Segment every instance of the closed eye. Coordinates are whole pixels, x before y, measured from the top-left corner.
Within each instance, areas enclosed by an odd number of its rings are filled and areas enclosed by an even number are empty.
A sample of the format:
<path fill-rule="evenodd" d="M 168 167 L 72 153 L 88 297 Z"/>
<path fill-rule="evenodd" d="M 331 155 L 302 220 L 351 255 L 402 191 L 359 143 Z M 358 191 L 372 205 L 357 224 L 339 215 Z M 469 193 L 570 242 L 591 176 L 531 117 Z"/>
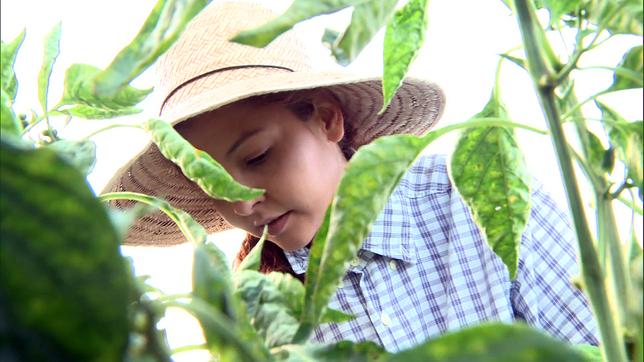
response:
<path fill-rule="evenodd" d="M 246 165 L 249 166 L 257 166 L 263 163 L 267 158 L 269 151 L 268 149 L 262 153 L 261 154 L 246 161 Z"/>

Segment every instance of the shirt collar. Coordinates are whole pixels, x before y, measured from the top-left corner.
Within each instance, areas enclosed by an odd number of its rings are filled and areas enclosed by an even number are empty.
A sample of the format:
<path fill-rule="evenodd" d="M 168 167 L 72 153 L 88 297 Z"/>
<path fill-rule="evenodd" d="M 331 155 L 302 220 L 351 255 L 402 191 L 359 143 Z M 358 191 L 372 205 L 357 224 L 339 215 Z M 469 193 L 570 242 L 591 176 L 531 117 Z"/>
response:
<path fill-rule="evenodd" d="M 414 221 L 410 213 L 409 207 L 405 207 L 403 200 L 407 197 L 396 189 L 392 194 L 384 208 L 372 226 L 371 230 L 358 253 L 358 255 L 366 251 L 386 257 L 403 261 L 409 263 L 416 263 L 416 247 L 412 239 L 411 226 Z M 285 251 L 284 253 L 292 268 L 296 274 L 301 274 L 305 273 L 308 265 L 309 248 L 304 247 L 293 251 Z"/>

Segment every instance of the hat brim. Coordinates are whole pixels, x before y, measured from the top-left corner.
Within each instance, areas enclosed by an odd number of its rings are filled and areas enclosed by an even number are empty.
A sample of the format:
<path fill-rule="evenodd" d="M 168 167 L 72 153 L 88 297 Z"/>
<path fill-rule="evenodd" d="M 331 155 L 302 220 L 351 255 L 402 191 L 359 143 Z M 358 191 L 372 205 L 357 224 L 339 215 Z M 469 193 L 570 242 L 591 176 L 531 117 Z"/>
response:
<path fill-rule="evenodd" d="M 431 82 L 415 78 L 407 78 L 401 85 L 387 109 L 379 115 L 383 102 L 381 87 L 381 78 L 336 72 L 296 72 L 287 74 L 276 74 L 257 79 L 242 80 L 228 85 L 206 90 L 163 113 L 161 118 L 174 125 L 204 113 L 249 97 L 287 91 L 312 89 L 323 87 L 333 92 L 342 104 L 347 121 L 353 129 L 353 144 L 355 148 L 368 143 L 381 136 L 395 134 L 423 134 L 436 124 L 444 109 L 445 97 L 440 88 Z M 155 144 L 150 143 L 136 156 L 116 173 L 102 192 L 129 191 L 143 193 L 163 198 L 175 207 L 186 211 L 210 233 L 221 231 L 231 228 L 214 208 L 213 199 L 185 177 L 177 166 L 163 157 Z M 153 213 L 138 219 L 130 228 L 124 241 L 125 245 L 167 246 L 183 243 L 185 239 L 176 225 L 163 213 Z M 114 201 L 113 205 L 120 208 L 130 207 L 133 203 L 129 201 Z"/>

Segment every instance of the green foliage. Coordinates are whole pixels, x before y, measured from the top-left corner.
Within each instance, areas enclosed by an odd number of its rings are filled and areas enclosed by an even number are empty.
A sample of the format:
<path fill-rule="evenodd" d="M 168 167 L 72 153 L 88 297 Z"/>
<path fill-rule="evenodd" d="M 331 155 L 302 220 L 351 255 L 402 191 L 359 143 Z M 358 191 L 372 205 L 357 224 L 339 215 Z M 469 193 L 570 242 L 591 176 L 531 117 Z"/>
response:
<path fill-rule="evenodd" d="M 249 188 L 238 183 L 228 174 L 222 166 L 207 153 L 195 148 L 187 141 L 169 124 L 159 119 L 151 119 L 145 123 L 145 128 L 151 133 L 152 139 L 164 156 L 180 167 L 186 177 L 196 183 L 210 196 L 228 201 L 251 200 L 263 194 L 263 190 Z"/>
<path fill-rule="evenodd" d="M 341 10 L 350 6 L 357 6 L 363 3 L 371 2 L 377 2 L 374 0 L 325 0 L 317 1 L 295 0 L 283 14 L 256 28 L 243 31 L 229 40 L 239 43 L 259 47 L 263 47 L 267 45 L 278 36 L 290 29 L 296 24 L 319 15 L 332 13 Z"/>
<path fill-rule="evenodd" d="M 609 88 L 610 91 L 614 91 L 637 88 L 641 88 L 644 83 L 643 79 L 644 75 L 644 46 L 636 46 L 627 51 L 615 71 L 613 84 Z"/>
<path fill-rule="evenodd" d="M 588 361 L 579 352 L 557 340 L 533 329 L 519 324 L 509 325 L 493 323 L 476 326 L 439 337 L 429 342 L 396 354 L 387 359 L 388 362 L 435 362 L 469 361 L 488 362 L 529 362 L 552 361 Z"/>
<path fill-rule="evenodd" d="M 232 292 L 231 273 L 225 256 L 221 250 L 212 243 L 205 243 L 196 245 L 194 254 L 193 275 L 193 295 L 201 299 L 216 309 L 222 311 L 225 315 L 234 320 L 236 317 L 232 302 Z"/>
<path fill-rule="evenodd" d="M 321 344 L 295 345 L 284 346 L 279 352 L 278 356 L 282 361 L 291 362 L 307 361 L 330 362 L 342 361 L 363 362 L 372 362 L 383 361 L 388 354 L 382 347 L 372 342 L 366 342 L 356 343 L 349 341 L 342 341 L 337 343 L 325 345 Z"/>
<path fill-rule="evenodd" d="M 95 164 L 96 158 L 96 146 L 94 142 L 89 140 L 72 141 L 66 140 L 59 140 L 45 146 L 57 152 L 59 156 L 72 165 L 84 175 L 88 175 L 92 170 Z"/>
<path fill-rule="evenodd" d="M 102 205 L 97 201 L 80 173 L 63 161 L 51 150 L 20 149 L 10 145 L 3 139 L 1 145 L 2 156 L 0 164 L 0 224 L 2 239 L 0 243 L 0 307 L 5 313 L 10 326 L 5 332 L 17 360 L 41 360 L 46 359 L 100 361 L 120 360 L 127 342 L 127 309 L 129 284 L 124 262 L 120 255 L 117 236 Z"/>
<path fill-rule="evenodd" d="M 147 68 L 175 42 L 189 21 L 211 1 L 209 0 L 159 0 L 143 25 L 136 37 L 115 58 L 108 68 L 103 71 L 93 79 L 92 86 L 99 98 L 111 98 L 116 97 L 118 93 Z"/>
<path fill-rule="evenodd" d="M 265 226 L 261 238 L 240 264 L 237 269 L 240 271 L 247 270 L 259 271 L 261 260 L 262 252 L 266 238 L 268 234 L 268 226 Z"/>
<path fill-rule="evenodd" d="M 518 256 L 521 239 L 529 215 L 530 203 L 529 175 L 521 153 L 518 148 L 512 129 L 504 127 L 478 128 L 465 129 L 459 140 L 451 159 L 451 176 L 459 192 L 470 208 L 476 221 L 484 231 L 488 244 L 507 266 L 511 278 L 515 278 L 518 265 Z M 493 95 L 482 112 L 473 117 L 472 120 L 489 117 L 507 118 L 506 111 L 497 98 Z"/>
<path fill-rule="evenodd" d="M 22 125 L 16 116 L 12 108 L 12 102 L 9 95 L 4 89 L 0 89 L 0 129 L 3 135 L 10 135 L 17 136 L 21 135 L 22 131 Z"/>
<path fill-rule="evenodd" d="M 61 27 L 61 23 L 58 23 L 46 37 L 44 50 L 43 63 L 38 76 L 38 97 L 44 113 L 47 113 L 48 109 L 47 104 L 47 100 L 49 83 L 54 63 L 59 54 L 60 49 Z"/>
<path fill-rule="evenodd" d="M 588 19 L 599 27 L 605 29 L 614 34 L 628 34 L 643 35 L 644 7 L 642 0 L 587 0 L 583 2 L 584 9 L 586 10 Z"/>
<path fill-rule="evenodd" d="M 18 88 L 18 82 L 13 67 L 16 59 L 17 53 L 25 37 L 25 32 L 24 30 L 12 41 L 6 44 L 3 40 L 0 44 L 0 82 L 2 90 L 4 90 L 11 101 L 12 104 L 17 94 Z"/>
<path fill-rule="evenodd" d="M 383 94 L 384 100 L 380 113 L 384 112 L 387 106 L 400 86 L 412 62 L 423 44 L 428 21 L 428 17 L 427 10 L 428 0 L 410 0 L 404 7 L 397 12 L 387 27 L 384 40 L 384 53 Z"/>

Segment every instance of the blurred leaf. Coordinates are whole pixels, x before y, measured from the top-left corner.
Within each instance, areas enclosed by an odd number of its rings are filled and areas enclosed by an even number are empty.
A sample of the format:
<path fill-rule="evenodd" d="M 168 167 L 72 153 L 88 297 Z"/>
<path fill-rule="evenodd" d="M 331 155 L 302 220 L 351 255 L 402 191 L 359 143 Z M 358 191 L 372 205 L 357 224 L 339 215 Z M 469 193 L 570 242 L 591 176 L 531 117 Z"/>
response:
<path fill-rule="evenodd" d="M 0 218 L 0 289 L 1 309 L 7 311 L 10 337 L 20 351 L 22 360 L 48 360 L 57 356 L 62 360 L 105 361 L 122 360 L 128 338 L 127 304 L 130 285 L 125 262 L 120 254 L 118 238 L 103 207 L 95 198 L 84 178 L 77 170 L 61 160 L 55 152 L 46 149 L 24 150 L 9 146 L 3 139 L 1 143 L 0 175 Z"/>
<path fill-rule="evenodd" d="M 269 348 L 291 343 L 299 323 L 291 308 L 291 302 L 287 300 L 287 295 L 283 294 L 267 275 L 252 270 L 244 270 L 235 274 L 235 292 L 238 297 L 245 302 L 250 321 L 260 337 L 264 339 L 265 345 Z M 283 282 L 286 282 L 288 277 L 284 277 Z M 288 285 L 295 285 L 291 280 Z"/>
<path fill-rule="evenodd" d="M 12 106 L 12 102 L 9 96 L 5 90 L 0 88 L 0 130 L 3 135 L 9 135 L 16 136 L 20 137 L 22 133 L 22 124 L 18 119 L 13 111 Z"/>
<path fill-rule="evenodd" d="M 321 344 L 292 345 L 284 346 L 279 356 L 283 361 L 292 362 L 308 361 L 327 362 L 345 361 L 358 362 L 371 362 L 382 361 L 387 357 L 388 353 L 380 346 L 373 342 L 362 342 L 358 343 L 349 341 L 342 341 L 337 343 L 325 345 Z"/>
<path fill-rule="evenodd" d="M 25 37 L 25 30 L 23 30 L 14 40 L 9 43 L 5 43 L 4 41 L 0 42 L 0 77 L 1 87 L 7 94 L 12 104 L 17 94 L 18 82 L 13 68 L 18 51 Z"/>
<path fill-rule="evenodd" d="M 153 141 L 165 157 L 180 167 L 186 177 L 199 185 L 206 193 L 212 197 L 229 201 L 251 200 L 263 194 L 264 190 L 249 188 L 238 183 L 225 170 L 222 166 L 207 153 L 195 148 L 187 141 L 169 124 L 159 119 L 151 119 L 145 123 L 145 128 L 151 133 Z"/>
<path fill-rule="evenodd" d="M 118 93 L 147 68 L 175 42 L 183 31 L 188 22 L 208 4 L 211 0 L 159 0 L 145 22 L 137 35 L 128 46 L 121 50 L 112 62 L 109 67 L 95 77 L 93 87 L 98 97 L 102 98 L 106 97 L 110 98 L 115 97 Z"/>
<path fill-rule="evenodd" d="M 47 145 L 46 147 L 52 149 L 58 153 L 60 157 L 76 168 L 85 175 L 88 175 L 93 169 L 96 159 L 96 146 L 94 142 L 89 140 L 74 141 L 66 140 L 59 140 Z"/>
<path fill-rule="evenodd" d="M 204 227 L 193 219 L 191 215 L 184 211 L 173 207 L 170 203 L 165 200 L 149 195 L 131 192 L 112 192 L 100 195 L 99 198 L 102 201 L 108 201 L 122 199 L 140 202 L 157 208 L 169 217 L 179 228 L 188 241 L 196 245 L 205 243 L 207 238 L 207 233 Z"/>
<path fill-rule="evenodd" d="M 509 54 L 500 54 L 500 56 L 512 62 L 517 65 L 521 68 L 525 70 L 527 70 L 526 60 L 524 59 L 508 55 Z"/>
<path fill-rule="evenodd" d="M 136 204 L 135 206 L 129 209 L 107 208 L 108 214 L 113 226 L 117 232 L 120 240 L 124 240 L 129 229 L 135 220 L 148 214 L 157 211 L 157 209 L 151 205 L 141 204 Z"/>
<path fill-rule="evenodd" d="M 584 360 L 588 362 L 603 362 L 601 351 L 599 347 L 586 344 L 574 345 L 574 348 L 578 351 L 585 357 Z"/>
<path fill-rule="evenodd" d="M 599 137 L 592 132 L 588 130 L 584 130 L 587 136 L 589 143 L 589 148 L 588 161 L 589 165 L 592 169 L 596 175 L 602 175 L 605 173 L 611 173 L 614 163 L 614 162 L 607 162 L 607 154 L 615 154 L 610 150 L 605 149 Z M 608 156 L 609 160 L 610 161 L 610 156 Z"/>
<path fill-rule="evenodd" d="M 518 256 L 521 237 L 526 225 L 530 209 L 529 175 L 522 156 L 516 142 L 513 130 L 505 127 L 478 127 L 464 130 L 453 153 L 451 163 L 451 175 L 455 185 L 472 212 L 475 220 L 485 234 L 488 244 L 507 266 L 511 278 L 515 278 L 518 264 Z M 483 110 L 472 118 L 470 122 L 480 118 L 493 117 L 508 118 L 505 109 L 493 95 Z"/>
<path fill-rule="evenodd" d="M 326 307 L 320 319 L 320 324 L 325 323 L 340 323 L 349 321 L 355 319 L 355 316 L 345 313 L 339 310 L 333 309 Z"/>
<path fill-rule="evenodd" d="M 112 97 L 99 97 L 94 94 L 93 80 L 99 73 L 101 69 L 85 64 L 74 64 L 67 69 L 65 76 L 65 86 L 63 98 L 56 108 L 66 105 L 76 106 L 79 105 L 89 106 L 87 108 L 95 109 L 94 112 L 104 112 L 115 111 L 124 112 L 124 109 L 129 109 L 143 100 L 153 89 L 147 89 L 143 90 L 137 89 L 131 86 L 126 86 Z M 67 111 L 67 109 L 61 109 L 61 111 Z"/>
<path fill-rule="evenodd" d="M 257 47 L 263 47 L 267 45 L 281 34 L 289 30 L 296 24 L 300 22 L 314 17 L 320 15 L 336 12 L 350 6 L 354 6 L 369 2 L 374 2 L 379 3 L 379 0 L 321 0 L 317 1 L 301 0 L 295 0 L 283 14 L 260 26 L 253 29 L 243 31 L 233 37 L 230 41 Z"/>
<path fill-rule="evenodd" d="M 603 27 L 613 34 L 630 34 L 643 35 L 644 6 L 642 0 L 590 0 L 585 7 L 590 21 L 599 26 Z"/>
<path fill-rule="evenodd" d="M 393 12 L 398 0 L 382 0 L 365 2 L 354 7 L 350 24 L 340 38 L 333 43 L 332 52 L 338 63 L 342 65 L 347 65 L 351 63 L 371 40 L 376 33 L 387 23 Z"/>
<path fill-rule="evenodd" d="M 427 5 L 429 0 L 409 0 L 403 8 L 397 11 L 387 27 L 384 40 L 384 68 L 382 85 L 383 89 L 383 103 L 380 113 L 383 113 L 391 101 L 395 93 L 401 85 L 410 65 L 417 55 L 419 50 L 423 43 L 428 22 Z"/>
<path fill-rule="evenodd" d="M 232 298 L 232 282 L 230 270 L 224 254 L 218 247 L 211 243 L 197 244 L 195 248 L 193 271 L 193 295 L 199 298 L 226 316 L 233 322 L 237 320 Z M 215 345 L 223 341 L 218 341 L 219 335 L 213 333 L 202 325 L 208 345 Z"/>
<path fill-rule="evenodd" d="M 610 91 L 615 91 L 636 88 L 641 88 L 643 85 L 644 60 L 643 51 L 643 46 L 640 45 L 632 48 L 624 55 L 615 72 L 613 84 L 607 89 Z"/>
<path fill-rule="evenodd" d="M 59 22 L 46 37 L 45 42 L 43 61 L 38 77 L 38 98 L 45 114 L 48 110 L 47 105 L 47 100 L 49 83 L 54 63 L 59 54 L 60 49 L 61 27 L 61 23 Z"/>
<path fill-rule="evenodd" d="M 641 195 L 644 188 L 643 153 L 644 125 L 643 121 L 628 122 L 620 115 L 606 105 L 600 102 L 595 102 L 602 112 L 604 124 L 608 131 L 611 146 L 617 150 L 617 157 L 624 163 L 627 168 L 627 175 L 634 183 L 638 188 Z"/>
<path fill-rule="evenodd" d="M 340 36 L 340 33 L 337 31 L 332 29 L 326 28 L 324 32 L 322 37 L 321 42 L 330 49 L 333 48 Z"/>
<path fill-rule="evenodd" d="M 420 345 L 392 355 L 386 361 L 417 362 L 448 362 L 457 361 L 480 362 L 532 362 L 551 361 L 582 362 L 587 361 L 582 354 L 563 342 L 559 341 L 525 325 L 519 324 L 508 325 L 497 323 L 489 323 L 480 325 L 444 335 Z"/>
<path fill-rule="evenodd" d="M 239 271 L 248 270 L 259 271 L 261 263 L 262 252 L 266 238 L 268 234 L 268 226 L 265 224 L 262 236 L 257 243 L 251 250 L 246 257 L 242 260 L 237 269 Z"/>
<path fill-rule="evenodd" d="M 578 0 L 541 0 L 536 2 L 536 7 L 540 8 L 544 7 L 547 8 L 550 14 L 550 21 L 549 25 L 554 28 L 556 28 L 559 21 L 564 15 L 574 13 L 578 9 L 580 1 Z"/>

